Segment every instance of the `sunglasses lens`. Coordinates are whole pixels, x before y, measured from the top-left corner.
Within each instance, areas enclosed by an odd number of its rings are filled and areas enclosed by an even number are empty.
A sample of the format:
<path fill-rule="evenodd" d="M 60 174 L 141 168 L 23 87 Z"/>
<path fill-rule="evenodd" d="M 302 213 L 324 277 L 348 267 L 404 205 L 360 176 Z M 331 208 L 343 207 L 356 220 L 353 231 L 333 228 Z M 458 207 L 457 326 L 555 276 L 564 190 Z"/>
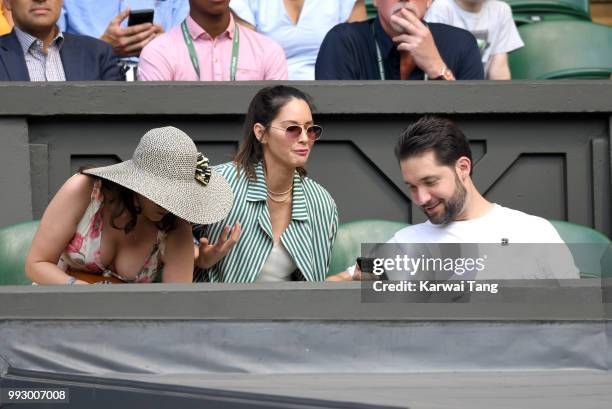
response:
<path fill-rule="evenodd" d="M 302 127 L 297 125 L 293 125 L 286 128 L 286 133 L 287 137 L 294 139 L 296 139 L 300 136 L 302 131 Z"/>
<path fill-rule="evenodd" d="M 319 139 L 322 133 L 322 128 L 316 125 L 312 125 L 314 126 L 310 126 L 307 130 L 307 135 L 309 139 L 314 140 Z"/>

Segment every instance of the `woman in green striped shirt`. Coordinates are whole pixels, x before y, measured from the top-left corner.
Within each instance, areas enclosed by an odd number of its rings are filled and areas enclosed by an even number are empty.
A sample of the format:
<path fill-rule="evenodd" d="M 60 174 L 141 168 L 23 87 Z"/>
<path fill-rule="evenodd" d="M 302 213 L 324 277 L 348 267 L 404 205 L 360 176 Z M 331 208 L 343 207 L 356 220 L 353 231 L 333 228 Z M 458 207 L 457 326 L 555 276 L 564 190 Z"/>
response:
<path fill-rule="evenodd" d="M 323 129 L 313 123 L 311 102 L 308 96 L 294 87 L 275 86 L 261 89 L 251 102 L 246 116 L 243 141 L 234 161 L 214 167 L 231 185 L 234 195 L 234 203 L 226 219 L 221 222 L 196 228 L 201 237 L 197 264 L 200 268 L 195 277 L 195 281 L 230 282 L 282 281 L 296 280 L 323 281 L 327 273 L 332 246 L 336 236 L 338 218 L 336 205 L 330 194 L 320 185 L 306 176 L 305 166 L 314 144 L 321 135 Z"/>

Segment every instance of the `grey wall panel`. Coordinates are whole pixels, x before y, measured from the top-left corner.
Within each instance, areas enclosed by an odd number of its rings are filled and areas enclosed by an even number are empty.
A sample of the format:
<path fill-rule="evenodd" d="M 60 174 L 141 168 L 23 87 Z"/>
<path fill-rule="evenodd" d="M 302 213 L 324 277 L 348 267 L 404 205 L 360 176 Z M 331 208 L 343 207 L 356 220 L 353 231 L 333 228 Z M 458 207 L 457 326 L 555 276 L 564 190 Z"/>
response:
<path fill-rule="evenodd" d="M 568 118 L 532 118 L 524 122 L 518 117 L 483 118 L 479 119 L 454 117 L 468 137 L 475 140 L 476 161 L 473 180 L 489 200 L 548 218 L 562 219 L 593 226 L 594 220 L 593 188 L 590 142 L 605 133 L 605 120 L 585 124 L 583 120 Z M 423 213 L 411 207 L 408 192 L 404 185 L 393 150 L 397 137 L 417 116 L 353 117 L 320 114 L 315 119 L 325 127 L 325 137 L 316 145 L 309 162 L 310 175 L 328 189 L 338 203 L 341 222 L 365 218 L 379 218 L 417 222 L 424 221 Z M 49 145 L 49 195 L 53 194 L 71 173 L 88 158 L 115 155 L 123 160 L 129 158 L 141 135 L 151 127 L 173 125 L 185 130 L 216 164 L 231 159 L 242 136 L 242 118 L 238 116 L 202 116 L 193 118 L 166 117 L 117 119 L 108 126 L 106 118 L 92 117 L 87 119 L 39 118 L 30 124 L 32 141 Z"/>
<path fill-rule="evenodd" d="M 611 370 L 606 361 L 608 349 L 604 323 L 591 321 L 554 323 L 542 322 L 391 322 L 354 321 L 346 322 L 262 321 L 258 322 L 224 321 L 96 321 L 45 321 L 0 321 L 0 355 L 12 366 L 22 369 L 70 373 L 100 374 L 117 372 L 124 373 L 191 374 L 226 373 L 272 374 L 311 373 L 408 373 L 450 371 L 488 371 L 583 369 Z"/>
<path fill-rule="evenodd" d="M 461 114 L 534 113 L 571 113 L 608 114 L 612 109 L 612 82 L 604 80 L 566 80 L 562 81 L 487 81 L 428 82 L 404 81 L 311 81 L 289 82 L 314 96 L 319 111 L 334 114 L 386 114 L 390 113 L 419 114 L 440 112 Z M 210 82 L 195 83 L 183 82 L 127 83 L 92 82 L 50 83 L 0 83 L 0 92 L 3 96 L 0 106 L 0 115 L 50 116 L 59 115 L 197 115 L 202 114 L 213 115 L 242 114 L 246 111 L 250 100 L 260 88 L 280 82 L 253 82 L 228 83 Z"/>
<path fill-rule="evenodd" d="M 500 280 L 498 294 L 471 293 L 468 302 L 441 302 L 439 298 L 433 302 L 409 302 L 402 294 L 388 293 L 376 299 L 371 295 L 371 282 L 298 282 L 237 284 L 217 283 L 179 284 L 64 286 L 0 286 L 0 320 L 41 320 L 50 319 L 73 320 L 92 319 L 111 320 L 222 320 L 259 321 L 279 320 L 316 321 L 346 321 L 363 320 L 386 321 L 598 321 L 612 317 L 604 310 L 610 306 L 611 294 L 602 293 L 602 285 L 608 286 L 607 291 L 611 291 L 610 279 L 578 279 L 574 280 Z"/>
<path fill-rule="evenodd" d="M 612 189 L 610 175 L 610 163 L 606 160 L 610 147 L 609 141 L 604 138 L 599 138 L 592 141 L 592 159 L 593 185 L 601 189 L 594 188 L 593 192 L 594 214 L 595 219 L 594 222 L 595 229 L 602 230 L 607 226 L 611 225 L 612 221 L 612 212 L 607 211 L 607 204 L 612 196 Z"/>
<path fill-rule="evenodd" d="M 518 159 L 508 167 L 499 179 L 491 186 L 486 195 L 488 200 L 502 204 L 510 202 L 514 203 L 513 207 L 521 209 L 529 208 L 530 212 L 549 219 L 566 220 L 567 216 L 566 173 L 566 164 L 565 155 L 559 154 L 542 155 L 533 154 L 529 155 L 520 155 Z"/>
<path fill-rule="evenodd" d="M 30 154 L 31 178 L 32 193 L 31 197 L 32 203 L 32 215 L 34 219 L 40 219 L 44 209 L 49 199 L 49 176 L 48 171 L 49 167 L 48 156 L 48 146 L 45 144 L 40 144 L 30 143 Z"/>
<path fill-rule="evenodd" d="M 612 83 L 584 82 L 415 84 L 395 83 L 296 83 L 299 87 L 312 94 L 318 110 L 314 120 L 325 128 L 324 137 L 315 147 L 309 163 L 310 175 L 330 191 L 338 204 L 341 222 L 364 218 L 381 218 L 421 222 L 425 217 L 411 202 L 393 154 L 393 147 L 400 132 L 423 113 L 434 113 L 449 116 L 459 124 L 473 144 L 475 161 L 474 182 L 486 197 L 501 204 L 548 218 L 557 218 L 595 227 L 607 235 L 611 233 L 610 162 L 610 115 L 612 108 Z M 47 182 L 41 179 L 44 150 L 30 149 L 35 157 L 31 177 L 35 191 L 25 198 L 17 194 L 11 198 L 16 210 L 7 212 L 0 225 L 10 224 L 24 217 L 39 217 L 50 198 L 77 167 L 89 161 L 102 163 L 115 156 L 121 159 L 129 158 L 140 137 L 146 130 L 157 126 L 174 125 L 186 131 L 215 164 L 230 160 L 242 136 L 242 121 L 250 99 L 263 83 L 239 84 L 130 84 L 0 85 L 1 89 L 18 100 L 11 105 L 0 103 L 0 117 L 11 114 L 20 117 L 29 143 L 47 149 Z M 27 180 L 25 163 L 21 163 L 21 178 Z M 8 191 L 14 188 L 6 181 L 0 187 Z M 0 169 L 5 173 L 6 165 L 0 162 Z M 22 99 L 35 99 L 28 105 Z"/>
<path fill-rule="evenodd" d="M 375 163 L 369 158 L 351 142 L 322 142 L 313 152 L 308 166 L 309 176 L 318 181 L 331 193 L 337 203 L 341 222 L 369 218 L 399 220 L 410 220 L 410 202 L 405 194 L 394 185 L 384 173 L 379 170 Z"/>
<path fill-rule="evenodd" d="M 32 219 L 32 190 L 30 160 L 30 147 L 28 143 L 28 124 L 24 118 L 0 118 L 0 185 L 1 197 L 0 226 L 11 224 L 18 222 Z"/>

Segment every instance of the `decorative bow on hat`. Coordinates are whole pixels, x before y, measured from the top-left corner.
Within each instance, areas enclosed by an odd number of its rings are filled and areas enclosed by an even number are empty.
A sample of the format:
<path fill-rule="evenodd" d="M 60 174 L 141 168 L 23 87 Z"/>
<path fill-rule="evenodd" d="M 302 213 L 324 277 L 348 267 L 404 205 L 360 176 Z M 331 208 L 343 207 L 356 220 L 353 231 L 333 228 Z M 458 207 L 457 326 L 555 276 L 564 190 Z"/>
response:
<path fill-rule="evenodd" d="M 210 180 L 212 172 L 209 165 L 209 161 L 207 157 L 205 157 L 202 153 L 198 152 L 196 165 L 195 176 L 196 181 L 202 185 L 207 186 Z"/>

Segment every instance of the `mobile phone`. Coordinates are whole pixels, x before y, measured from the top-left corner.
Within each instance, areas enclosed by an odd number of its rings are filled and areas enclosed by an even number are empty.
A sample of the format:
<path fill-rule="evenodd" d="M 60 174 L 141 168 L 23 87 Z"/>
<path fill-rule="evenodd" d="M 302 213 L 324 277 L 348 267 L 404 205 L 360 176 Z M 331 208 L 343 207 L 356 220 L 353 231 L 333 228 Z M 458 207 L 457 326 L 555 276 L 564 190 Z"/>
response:
<path fill-rule="evenodd" d="M 134 10 L 130 11 L 130 14 L 128 20 L 128 26 L 132 26 L 141 24 L 146 23 L 153 23 L 154 15 L 154 9 L 141 9 L 139 10 Z"/>
<path fill-rule="evenodd" d="M 356 263 L 360 270 L 361 271 L 365 273 L 372 273 L 374 269 L 374 258 L 362 257 L 357 257 L 356 262 Z"/>

